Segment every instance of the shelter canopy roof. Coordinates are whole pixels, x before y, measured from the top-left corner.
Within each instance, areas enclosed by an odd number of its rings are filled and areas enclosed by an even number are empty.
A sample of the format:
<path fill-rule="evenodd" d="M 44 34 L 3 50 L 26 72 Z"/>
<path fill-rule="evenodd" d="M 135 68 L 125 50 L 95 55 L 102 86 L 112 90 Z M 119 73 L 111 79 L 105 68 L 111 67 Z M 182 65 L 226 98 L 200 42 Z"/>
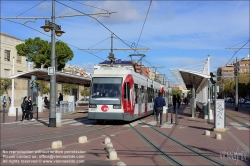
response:
<path fill-rule="evenodd" d="M 204 78 L 206 79 L 210 78 L 210 75 L 208 75 L 198 72 L 189 70 L 177 69 L 170 69 L 170 70 L 175 77 L 184 88 L 190 88 L 194 83 L 195 89 L 196 91 L 197 89 L 201 83 Z"/>
<path fill-rule="evenodd" d="M 57 70 L 56 75 L 56 81 L 57 83 L 70 84 L 78 85 L 82 86 L 89 87 L 91 82 L 91 78 L 90 77 L 86 77 L 82 76 L 74 75 L 62 72 L 58 72 Z M 48 70 L 46 69 L 35 69 L 31 70 L 22 72 L 19 72 L 9 77 L 10 78 L 12 79 L 13 78 L 32 79 L 31 78 L 32 75 L 36 76 L 36 79 L 40 81 L 45 81 L 49 82 L 50 80 L 50 75 L 48 75 Z"/>

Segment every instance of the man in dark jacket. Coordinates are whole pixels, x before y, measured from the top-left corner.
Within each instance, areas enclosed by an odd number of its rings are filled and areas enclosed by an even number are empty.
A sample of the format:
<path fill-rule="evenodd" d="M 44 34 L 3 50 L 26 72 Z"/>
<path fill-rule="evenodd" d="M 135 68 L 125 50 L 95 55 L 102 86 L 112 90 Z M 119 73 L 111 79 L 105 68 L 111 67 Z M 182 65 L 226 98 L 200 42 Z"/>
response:
<path fill-rule="evenodd" d="M 162 123 L 162 120 L 163 106 L 167 105 L 166 104 L 165 100 L 162 96 L 162 94 L 163 93 L 159 92 L 158 97 L 155 99 L 154 104 L 154 110 L 156 114 L 156 120 L 157 122 L 156 127 L 161 127 Z M 160 113 L 160 123 L 159 125 L 158 119 Z"/>
<path fill-rule="evenodd" d="M 176 110 L 176 105 L 177 99 L 175 93 L 173 96 L 173 106 L 174 112 L 173 110 L 174 114 Z"/>

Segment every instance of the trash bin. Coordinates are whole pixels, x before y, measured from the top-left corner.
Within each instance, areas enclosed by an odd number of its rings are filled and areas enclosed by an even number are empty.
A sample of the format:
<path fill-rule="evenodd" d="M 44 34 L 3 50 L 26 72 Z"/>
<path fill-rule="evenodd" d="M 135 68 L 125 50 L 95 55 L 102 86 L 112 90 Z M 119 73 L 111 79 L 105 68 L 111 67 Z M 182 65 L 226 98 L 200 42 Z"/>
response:
<path fill-rule="evenodd" d="M 202 106 L 203 113 L 204 115 L 208 115 L 208 104 L 206 103 L 202 103 L 203 107 Z"/>

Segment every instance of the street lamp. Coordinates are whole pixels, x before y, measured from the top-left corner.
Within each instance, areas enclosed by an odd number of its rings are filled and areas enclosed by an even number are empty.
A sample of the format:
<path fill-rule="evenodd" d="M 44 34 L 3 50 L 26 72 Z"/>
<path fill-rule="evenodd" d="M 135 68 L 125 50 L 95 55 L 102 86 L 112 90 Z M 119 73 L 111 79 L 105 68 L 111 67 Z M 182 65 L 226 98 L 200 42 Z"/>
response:
<path fill-rule="evenodd" d="M 56 81 L 55 68 L 56 64 L 55 53 L 55 34 L 58 36 L 60 36 L 65 32 L 61 31 L 61 27 L 59 25 L 55 24 L 55 0 L 52 0 L 52 22 L 48 21 L 50 20 L 45 20 L 45 26 L 40 27 L 43 28 L 45 32 L 49 32 L 51 29 L 51 68 L 52 68 L 54 72 L 51 74 L 50 75 L 50 101 L 49 118 L 49 127 L 56 127 Z"/>
<path fill-rule="evenodd" d="M 45 26 L 41 26 L 41 28 L 43 28 L 45 32 L 49 32 L 50 30 L 54 29 L 57 36 L 59 37 L 64 33 L 66 32 L 62 31 L 61 30 L 61 26 L 58 25 L 49 21 L 50 20 L 45 20 Z"/>

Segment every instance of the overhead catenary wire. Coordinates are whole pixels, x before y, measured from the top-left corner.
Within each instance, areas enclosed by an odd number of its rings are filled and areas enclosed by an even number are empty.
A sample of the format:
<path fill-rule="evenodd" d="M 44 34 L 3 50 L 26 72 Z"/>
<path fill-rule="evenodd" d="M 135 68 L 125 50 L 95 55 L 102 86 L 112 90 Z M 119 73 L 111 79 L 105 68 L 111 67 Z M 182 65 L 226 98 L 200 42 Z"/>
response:
<path fill-rule="evenodd" d="M 133 48 L 122 39 L 118 36 L 106 26 L 100 21 L 96 18 L 92 16 L 88 15 L 87 16 L 91 18 L 92 18 L 98 22 L 99 23 L 112 34 L 126 45 L 136 52 L 138 54 L 140 53 L 135 49 L 137 48 Z M 60 2 L 57 0 L 55 0 L 56 2 L 71 9 L 83 14 L 85 14 L 85 13 L 78 10 L 65 4 Z M 152 66 L 150 63 L 149 64 Z"/>
<path fill-rule="evenodd" d="M 105 41 L 111 37 L 107 37 L 107 38 L 101 41 L 90 47 L 88 49 L 92 48 L 97 45 Z"/>
<path fill-rule="evenodd" d="M 142 32 L 144 28 L 147 18 L 149 12 L 152 2 L 152 0 L 150 0 L 150 2 L 147 12 L 143 25 L 141 31 L 136 45 L 135 48 L 137 48 L 139 42 L 142 34 Z"/>
<path fill-rule="evenodd" d="M 246 41 L 241 42 L 237 44 L 230 46 L 229 48 L 233 47 L 242 43 L 244 43 L 250 40 L 246 40 Z"/>
<path fill-rule="evenodd" d="M 137 49 L 133 48 L 122 39 L 118 36 L 106 26 L 100 21 L 96 18 L 92 16 L 88 15 L 87 16 L 95 20 L 99 23 L 107 30 L 112 34 L 115 36 L 126 45 L 132 49 L 136 52 L 137 52 L 138 55 L 139 53 L 139 52 L 135 50 Z M 60 2 L 57 0 L 55 0 L 56 2 L 71 9 L 83 14 L 85 14 L 85 13 L 78 10 L 65 4 Z"/>
<path fill-rule="evenodd" d="M 20 14 L 15 17 L 17 17 L 21 15 L 34 8 L 39 5 L 45 1 L 47 0 L 43 0 L 43 1 L 39 3 L 28 9 Z"/>
<path fill-rule="evenodd" d="M 1 19 L 11 22 L 22 25 L 33 30 L 49 37 L 51 37 L 51 36 L 45 33 L 35 29 L 31 27 L 21 23 L 14 21 L 3 18 L 1 18 Z M 89 52 L 85 50 L 80 50 L 82 49 L 78 47 L 71 44 L 58 39 L 55 40 L 60 41 L 66 43 L 66 44 L 75 48 L 79 50 L 83 51 L 92 55 L 102 60 L 104 60 L 104 59 L 98 56 L 91 52 Z"/>
<path fill-rule="evenodd" d="M 229 63 L 234 57 L 238 52 L 239 51 L 247 44 L 250 40 L 249 40 L 236 51 L 235 52 L 231 58 L 227 63 L 226 65 L 230 64 Z"/>
<path fill-rule="evenodd" d="M 71 0 L 70 1 L 80 4 L 90 7 L 94 8 L 105 11 L 109 12 L 109 11 L 104 9 L 93 6 L 82 3 L 77 1 Z"/>

